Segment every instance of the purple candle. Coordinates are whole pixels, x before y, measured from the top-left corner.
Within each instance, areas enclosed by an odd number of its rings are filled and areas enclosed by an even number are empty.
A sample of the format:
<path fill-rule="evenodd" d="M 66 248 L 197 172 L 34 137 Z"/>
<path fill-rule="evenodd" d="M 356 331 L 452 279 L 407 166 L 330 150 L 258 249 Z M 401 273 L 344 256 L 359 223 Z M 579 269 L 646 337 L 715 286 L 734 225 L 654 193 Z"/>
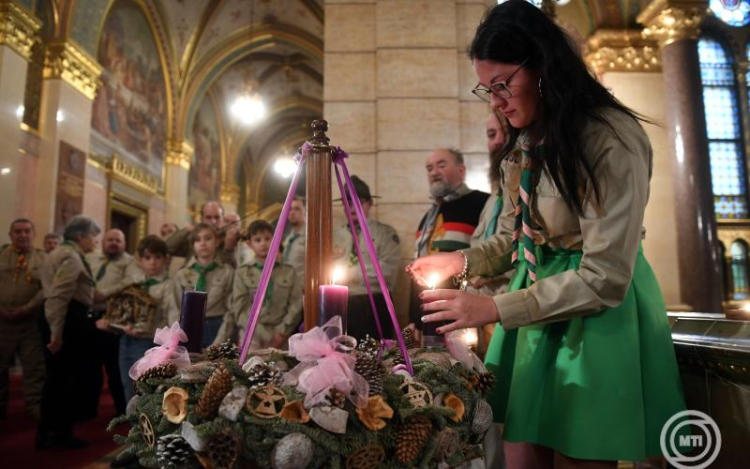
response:
<path fill-rule="evenodd" d="M 196 291 L 184 291 L 182 297 L 180 326 L 187 335 L 188 341 L 184 344 L 189 353 L 202 353 L 202 341 L 205 319 L 205 313 L 207 301 L 207 293 Z"/>
<path fill-rule="evenodd" d="M 341 316 L 342 333 L 346 335 L 347 327 L 348 286 L 342 285 L 334 285 L 340 276 L 340 270 L 336 269 L 334 272 L 332 285 L 319 285 L 319 312 L 317 325 L 322 326 L 329 320 L 336 316 Z"/>

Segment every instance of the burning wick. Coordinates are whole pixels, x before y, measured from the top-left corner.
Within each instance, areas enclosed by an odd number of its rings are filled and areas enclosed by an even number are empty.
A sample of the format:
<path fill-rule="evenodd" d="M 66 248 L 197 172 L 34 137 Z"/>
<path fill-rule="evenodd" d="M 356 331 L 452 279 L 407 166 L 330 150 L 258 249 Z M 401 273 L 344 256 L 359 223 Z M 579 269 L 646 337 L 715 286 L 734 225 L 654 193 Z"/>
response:
<path fill-rule="evenodd" d="M 438 282 L 438 278 L 437 274 L 431 274 L 428 279 L 426 283 L 429 289 L 434 291 Z"/>
<path fill-rule="evenodd" d="M 478 338 L 477 329 L 473 328 L 463 330 L 461 335 L 461 339 L 466 345 L 470 347 L 476 345 L 478 342 Z"/>
<path fill-rule="evenodd" d="M 332 276 L 332 285 L 336 285 L 338 280 L 339 281 L 343 279 L 343 269 L 340 267 L 335 267 Z"/>

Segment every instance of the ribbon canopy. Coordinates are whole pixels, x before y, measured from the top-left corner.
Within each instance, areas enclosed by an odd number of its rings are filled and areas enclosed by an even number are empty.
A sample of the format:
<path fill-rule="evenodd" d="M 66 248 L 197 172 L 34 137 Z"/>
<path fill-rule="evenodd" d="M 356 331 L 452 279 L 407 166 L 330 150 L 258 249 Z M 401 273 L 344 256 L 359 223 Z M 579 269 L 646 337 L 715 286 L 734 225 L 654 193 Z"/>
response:
<path fill-rule="evenodd" d="M 342 334 L 341 318 L 337 316 L 332 318 L 322 327 L 315 327 L 307 332 L 293 335 L 289 340 L 289 354 L 302 362 L 284 376 L 284 384 L 297 387 L 301 391 L 306 393 L 305 406 L 310 408 L 325 401 L 330 390 L 334 388 L 342 392 L 358 408 L 366 408 L 369 394 L 369 385 L 363 377 L 354 371 L 356 358 L 352 353 L 356 346 L 356 338 Z"/>
<path fill-rule="evenodd" d="M 190 365 L 189 353 L 185 347 L 178 344 L 181 342 L 187 342 L 187 335 L 180 327 L 179 322 L 175 321 L 170 328 L 166 326 L 155 331 L 154 342 L 159 346 L 148 349 L 143 357 L 133 364 L 129 370 L 129 375 L 131 379 L 136 380 L 146 371 L 164 363 L 171 363 L 180 368 Z"/>

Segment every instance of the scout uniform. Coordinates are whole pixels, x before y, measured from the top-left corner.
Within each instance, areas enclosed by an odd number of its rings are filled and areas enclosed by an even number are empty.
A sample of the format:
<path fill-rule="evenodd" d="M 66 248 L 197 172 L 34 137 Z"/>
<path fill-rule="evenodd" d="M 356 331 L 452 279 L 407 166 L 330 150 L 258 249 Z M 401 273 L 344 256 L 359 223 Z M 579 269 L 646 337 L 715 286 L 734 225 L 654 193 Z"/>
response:
<path fill-rule="evenodd" d="M 185 267 L 179 270 L 172 281 L 172 294 L 170 298 L 170 305 L 168 319 L 168 325 L 180 320 L 180 313 L 182 301 L 182 295 L 185 290 L 207 291 L 206 322 L 203 337 L 203 348 L 208 347 L 212 344 L 226 315 L 229 310 L 231 297 L 234 270 L 231 266 L 216 260 L 208 266 L 200 266 L 193 257 Z"/>
<path fill-rule="evenodd" d="M 157 304 L 155 311 L 156 316 L 151 318 L 149 324 L 134 324 L 135 336 L 124 334 L 119 338 L 119 365 L 121 380 L 124 386 L 125 397 L 128 402 L 134 395 L 133 383 L 129 376 L 129 371 L 132 365 L 145 354 L 147 350 L 155 346 L 153 340 L 156 329 L 167 326 L 167 317 L 171 301 L 172 287 L 165 268 L 163 272 L 153 277 L 147 277 L 140 269 L 132 276 L 133 283 L 149 295 Z"/>
<path fill-rule="evenodd" d="M 304 224 L 296 230 L 294 227 L 283 241 L 283 263 L 292 266 L 298 274 L 298 283 L 301 288 L 304 284 L 306 248 L 306 228 Z"/>
<path fill-rule="evenodd" d="M 358 339 L 362 339 L 368 334 L 372 337 L 377 337 L 378 333 L 368 297 L 350 227 L 347 223 L 334 231 L 334 263 L 347 265 L 346 277 L 342 282 L 349 287 L 349 308 L 348 334 Z M 381 269 L 389 291 L 394 291 L 400 265 L 400 239 L 395 229 L 389 225 L 368 218 L 368 224 Z M 368 279 L 371 287 L 384 337 L 392 338 L 394 334 L 392 322 L 373 266 L 367 251 L 367 246 L 360 229 L 357 229 L 358 240 L 368 274 Z"/>
<path fill-rule="evenodd" d="M 55 353 L 46 352 L 46 374 L 42 402 L 42 414 L 37 437 L 42 442 L 54 432 L 58 438 L 72 437 L 72 424 L 76 410 L 86 406 L 88 397 L 75 390 L 82 386 L 87 389 L 95 368 L 93 341 L 94 323 L 90 316 L 90 309 L 93 302 L 95 284 L 91 270 L 78 243 L 65 241 L 54 251 L 48 255 L 43 267 L 41 279 L 45 298 L 44 306 L 45 316 L 43 339 L 45 345 L 54 339 L 63 346 Z"/>
<path fill-rule="evenodd" d="M 597 174 L 602 199 L 595 199 L 588 184 L 581 216 L 570 210 L 538 157 L 544 147 L 528 148 L 524 134 L 518 137 L 523 156 L 503 161 L 505 206 L 501 220 L 501 233 L 477 247 L 465 251 L 470 275 L 490 275 L 516 268 L 507 293 L 493 297 L 502 327 L 496 327 L 486 358 L 487 368 L 497 376 L 496 384 L 488 397 L 497 420 L 505 423 L 504 439 L 511 442 L 526 441 L 543 445 L 575 458 L 601 460 L 641 460 L 660 454 L 659 433 L 667 420 L 685 408 L 669 325 L 659 285 L 641 250 L 642 226 L 652 167 L 652 150 L 643 128 L 631 116 L 609 109 L 602 114 L 612 127 L 593 119 L 583 128 L 584 155 Z M 612 423 L 602 432 L 602 422 Z"/>
<path fill-rule="evenodd" d="M 107 299 L 133 282 L 133 277 L 138 270 L 134 257 L 126 252 L 124 252 L 112 259 L 103 253 L 91 253 L 86 256 L 92 271 L 96 285 L 96 289 Z M 114 400 L 115 408 L 118 413 L 123 413 L 127 402 L 125 398 L 119 365 L 119 349 L 120 339 L 119 334 L 100 330 L 96 330 L 95 335 L 98 361 L 104 366 L 108 380 L 108 387 Z M 98 366 L 93 388 L 91 391 L 93 396 L 92 401 L 97 407 L 102 386 L 101 366 Z M 96 317 L 103 316 L 106 306 L 103 302 L 92 306 Z M 96 413 L 95 407 L 91 412 Z"/>
<path fill-rule="evenodd" d="M 302 288 L 297 279 L 297 273 L 292 266 L 276 263 L 264 299 L 260 312 L 252 343 L 252 349 L 258 349 L 266 347 L 274 336 L 277 331 L 287 338 L 296 331 L 302 319 Z M 232 340 L 239 335 L 240 340 L 244 335 L 252 304 L 262 273 L 263 265 L 259 263 L 241 265 L 235 273 L 233 287 L 231 309 L 226 321 L 216 339 L 215 344 L 228 339 Z"/>
<path fill-rule="evenodd" d="M 27 410 L 38 419 L 45 373 L 44 364 L 44 347 L 38 325 L 38 314 L 43 301 L 43 295 L 40 278 L 42 268 L 46 255 L 42 250 L 32 249 L 27 253 L 19 253 L 13 245 L 5 245 L 0 250 L 0 309 L 20 309 L 24 311 L 12 319 L 0 318 L 0 415 L 5 415 L 9 396 L 9 378 L 8 369 L 17 353 L 22 366 L 24 382 L 24 397 Z"/>

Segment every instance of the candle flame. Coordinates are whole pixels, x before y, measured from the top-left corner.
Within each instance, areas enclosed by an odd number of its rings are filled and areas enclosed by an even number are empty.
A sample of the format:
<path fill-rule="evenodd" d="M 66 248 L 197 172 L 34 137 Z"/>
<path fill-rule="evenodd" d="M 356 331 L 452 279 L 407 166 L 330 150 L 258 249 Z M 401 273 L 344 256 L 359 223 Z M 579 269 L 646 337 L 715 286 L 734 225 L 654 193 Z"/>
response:
<path fill-rule="evenodd" d="M 427 282 L 427 286 L 433 291 L 436 287 L 439 280 L 439 278 L 437 274 L 431 274 L 428 278 Z"/>
<path fill-rule="evenodd" d="M 465 329 L 462 334 L 461 338 L 467 346 L 472 346 L 478 344 L 478 336 L 477 331 L 474 327 L 469 329 Z"/>
<path fill-rule="evenodd" d="M 344 272 L 343 268 L 339 267 L 335 267 L 333 271 L 332 280 L 332 284 L 336 286 L 337 282 L 343 280 L 344 276 Z"/>

